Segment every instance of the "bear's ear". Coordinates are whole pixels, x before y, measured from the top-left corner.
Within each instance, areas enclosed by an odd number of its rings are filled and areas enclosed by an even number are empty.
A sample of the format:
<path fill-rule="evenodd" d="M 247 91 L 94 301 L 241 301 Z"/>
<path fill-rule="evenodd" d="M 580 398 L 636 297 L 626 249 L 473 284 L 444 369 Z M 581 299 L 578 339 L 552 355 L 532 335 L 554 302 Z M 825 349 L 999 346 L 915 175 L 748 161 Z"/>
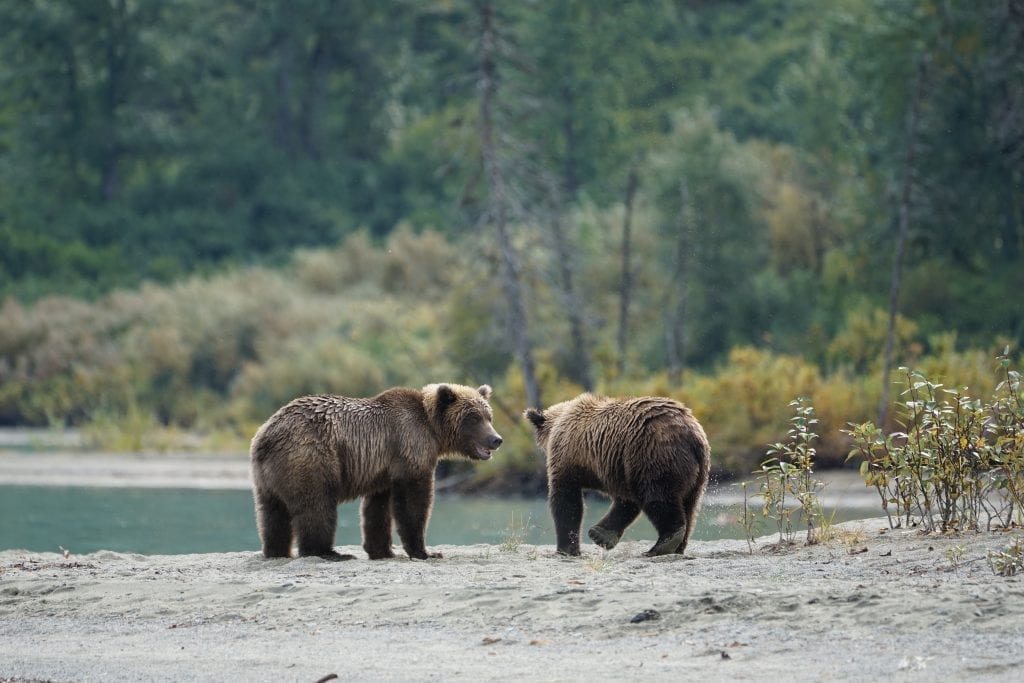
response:
<path fill-rule="evenodd" d="M 436 409 L 438 415 L 442 414 L 446 408 L 453 404 L 458 399 L 456 394 L 449 386 L 442 384 L 436 388 Z"/>
<path fill-rule="evenodd" d="M 479 387 L 478 391 L 483 398 L 488 399 L 491 397 L 492 392 L 492 388 L 488 385 L 484 384 Z"/>
<path fill-rule="evenodd" d="M 524 412 L 524 416 L 533 424 L 536 429 L 539 429 L 545 424 L 546 417 L 541 409 L 529 408 Z"/>

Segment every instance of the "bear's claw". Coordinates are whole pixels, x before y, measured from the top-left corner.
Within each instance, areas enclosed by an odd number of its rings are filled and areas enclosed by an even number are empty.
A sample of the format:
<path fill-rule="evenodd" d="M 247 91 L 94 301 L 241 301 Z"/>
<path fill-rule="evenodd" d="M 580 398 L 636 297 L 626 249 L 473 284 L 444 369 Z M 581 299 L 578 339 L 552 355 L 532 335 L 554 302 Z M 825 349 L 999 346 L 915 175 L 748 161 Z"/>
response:
<path fill-rule="evenodd" d="M 607 550 L 611 550 L 616 546 L 620 539 L 620 534 L 596 525 L 590 528 L 588 532 L 588 536 L 594 543 Z"/>
<path fill-rule="evenodd" d="M 329 561 L 341 561 L 354 560 L 357 558 L 353 555 L 349 554 L 340 554 L 335 551 L 331 551 L 328 553 L 323 555 L 319 555 L 320 558 Z"/>

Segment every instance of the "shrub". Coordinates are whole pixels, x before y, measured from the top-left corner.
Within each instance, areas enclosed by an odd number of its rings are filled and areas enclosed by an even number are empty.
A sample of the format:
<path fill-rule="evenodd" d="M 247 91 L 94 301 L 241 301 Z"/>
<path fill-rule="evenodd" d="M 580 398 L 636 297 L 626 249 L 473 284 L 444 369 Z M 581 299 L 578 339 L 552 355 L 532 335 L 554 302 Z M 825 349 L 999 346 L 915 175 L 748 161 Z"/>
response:
<path fill-rule="evenodd" d="M 1012 544 L 1002 551 L 988 553 L 988 561 L 991 568 L 995 574 L 1002 576 L 1014 576 L 1020 573 L 1024 573 L 1024 539 L 1018 538 Z"/>
<path fill-rule="evenodd" d="M 848 431 L 855 444 L 848 457 L 861 459 L 860 471 L 867 484 L 876 487 L 891 526 L 920 523 L 927 529 L 955 530 L 978 529 L 983 521 L 988 528 L 994 523 L 1004 526 L 1021 522 L 1024 506 L 1024 412 L 1019 373 L 1009 367 L 1008 355 L 998 358 L 1002 379 L 988 402 L 969 396 L 965 391 L 944 388 L 919 372 L 901 368 L 906 386 L 897 405 L 903 430 L 886 434 L 872 422 L 855 425 Z"/>
<path fill-rule="evenodd" d="M 290 341 L 280 355 L 247 365 L 233 386 L 231 391 L 234 415 L 242 421 L 262 421 L 291 399 L 307 394 L 338 394 L 352 396 L 375 395 L 384 386 L 384 373 L 366 351 L 345 343 L 335 335 L 324 334 L 312 339 L 297 338 Z"/>
<path fill-rule="evenodd" d="M 780 396 L 809 396 L 815 393 L 821 382 L 820 373 L 816 367 L 804 360 L 793 356 L 777 355 L 763 350 L 744 347 L 731 350 L 726 364 L 714 375 L 687 377 L 683 389 L 677 392 L 701 420 L 712 441 L 715 465 L 733 473 L 748 472 L 761 460 L 759 444 L 775 442 L 785 432 L 787 421 L 787 405 L 778 400 Z"/>
<path fill-rule="evenodd" d="M 888 313 L 880 308 L 867 309 L 858 308 L 850 310 L 847 314 L 844 328 L 835 336 L 829 345 L 828 352 L 829 360 L 836 366 L 850 365 L 859 373 L 864 373 L 876 368 L 880 363 L 879 351 L 883 348 L 888 324 Z M 915 343 L 917 332 L 917 324 L 901 316 L 896 317 L 896 348 L 908 350 L 908 357 L 901 359 L 908 363 L 915 360 L 921 349 L 920 344 Z"/>
<path fill-rule="evenodd" d="M 818 542 L 820 528 L 824 517 L 822 507 L 817 495 L 824 484 L 813 477 L 815 450 L 811 443 L 818 438 L 812 428 L 818 422 L 813 416 L 815 411 L 807 398 L 799 398 L 789 403 L 795 414 L 790 421 L 792 425 L 786 442 L 772 444 L 766 454 L 775 456 L 762 462 L 760 470 L 753 472 L 759 479 L 759 491 L 755 495 L 763 500 L 762 514 L 764 518 L 774 520 L 779 532 L 779 543 L 792 542 L 792 523 L 794 514 L 800 515 L 806 527 L 806 543 L 810 545 Z M 742 522 L 748 538 L 752 527 L 745 502 Z M 790 506 L 789 500 L 795 501 L 796 506 Z"/>

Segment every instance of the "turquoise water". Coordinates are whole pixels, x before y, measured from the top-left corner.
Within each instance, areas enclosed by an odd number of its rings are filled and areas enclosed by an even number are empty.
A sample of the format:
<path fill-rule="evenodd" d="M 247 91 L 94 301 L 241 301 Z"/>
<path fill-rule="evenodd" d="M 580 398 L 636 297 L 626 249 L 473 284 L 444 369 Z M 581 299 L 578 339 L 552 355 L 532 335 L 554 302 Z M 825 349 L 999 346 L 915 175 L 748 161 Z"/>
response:
<path fill-rule="evenodd" d="M 256 530 L 251 492 L 242 490 L 0 486 L 0 549 L 55 551 L 62 547 L 79 554 L 102 549 L 149 554 L 170 554 L 259 550 L 259 541 Z M 488 497 L 439 497 L 436 501 L 427 535 L 428 545 L 451 544 L 500 543 L 514 533 L 530 544 L 554 544 L 554 528 L 544 499 L 515 499 Z M 705 503 L 693 539 L 742 538 L 742 530 L 733 520 L 736 514 L 728 508 Z M 340 505 L 336 543 L 340 545 L 360 545 L 358 502 Z M 626 533 L 625 539 L 653 541 L 657 534 L 642 515 Z M 598 519 L 608 507 L 604 498 L 588 499 L 583 529 Z M 858 516 L 854 513 L 845 515 L 846 519 Z"/>

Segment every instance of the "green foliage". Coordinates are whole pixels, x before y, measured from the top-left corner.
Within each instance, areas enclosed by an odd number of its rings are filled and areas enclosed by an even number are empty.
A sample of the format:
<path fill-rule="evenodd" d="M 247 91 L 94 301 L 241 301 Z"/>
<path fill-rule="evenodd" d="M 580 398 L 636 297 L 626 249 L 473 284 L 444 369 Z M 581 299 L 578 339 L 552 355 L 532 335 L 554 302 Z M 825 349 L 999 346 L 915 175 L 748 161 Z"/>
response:
<path fill-rule="evenodd" d="M 881 360 L 878 350 L 883 347 L 887 326 L 887 314 L 881 307 L 868 310 L 856 309 L 848 310 L 844 326 L 833 338 L 828 349 L 829 360 L 836 365 L 850 364 L 858 372 L 880 369 Z M 915 352 L 916 324 L 897 315 L 896 326 L 896 347 L 910 353 Z M 903 359 L 909 363 L 915 359 Z"/>
<path fill-rule="evenodd" d="M 660 217 L 658 224 L 658 254 L 665 280 L 687 293 L 683 311 L 688 320 L 700 320 L 700 324 L 691 326 L 686 345 L 697 349 L 722 348 L 753 342 L 764 328 L 766 316 L 750 295 L 756 290 L 752 279 L 769 255 L 760 214 L 763 203 L 761 192 L 768 173 L 764 151 L 755 146 L 740 143 L 732 132 L 721 128 L 713 111 L 704 102 L 693 108 L 677 112 L 664 142 L 649 162 L 650 181 L 648 190 Z M 676 303 L 667 295 L 659 303 L 663 310 L 672 308 Z M 728 290 L 748 292 L 748 297 L 726 297 Z"/>
<path fill-rule="evenodd" d="M 0 424 L 93 424 L 100 436 L 122 431 L 129 446 L 154 442 L 132 434 L 193 430 L 242 443 L 268 411 L 297 392 L 371 393 L 390 384 L 418 385 L 437 377 L 492 382 L 498 391 L 504 457 L 480 467 L 480 479 L 537 478 L 542 466 L 518 415 L 524 400 L 518 370 L 512 367 L 498 252 L 488 232 L 475 230 L 486 180 L 479 175 L 478 5 L 468 0 L 416 3 L 356 0 L 340 11 L 330 2 L 136 3 L 113 0 L 41 0 L 0 5 L 0 297 Z M 898 183 L 907 161 L 906 119 L 918 72 L 925 74 L 896 341 L 898 361 L 980 398 L 995 390 L 986 364 L 993 348 L 1024 337 L 1018 292 L 1024 287 L 1024 206 L 1019 188 L 1024 168 L 1022 17 L 1005 3 L 861 0 L 826 2 L 644 3 L 604 5 L 573 0 L 559 3 L 496 3 L 503 79 L 500 145 L 510 178 L 510 217 L 544 394 L 551 401 L 573 396 L 576 361 L 551 236 L 557 228 L 568 245 L 597 388 L 608 393 L 673 395 L 692 405 L 713 439 L 716 468 L 734 474 L 748 473 L 761 460 L 760 447 L 785 435 L 787 416 L 779 396 L 810 396 L 819 418 L 818 464 L 840 464 L 850 445 L 842 426 L 871 419 L 878 405 Z M 640 182 L 632 207 L 632 294 L 624 370 L 616 362 L 626 177 L 634 170 Z"/>
<path fill-rule="evenodd" d="M 849 457 L 861 459 L 860 471 L 867 484 L 877 489 L 891 526 L 921 524 L 927 529 L 954 530 L 977 529 L 984 526 L 1020 524 L 1024 517 L 1024 403 L 1021 398 L 1019 372 L 1010 369 L 1010 359 L 1004 355 L 998 360 L 1003 379 L 987 402 L 931 381 L 921 372 L 902 368 L 906 388 L 899 403 L 904 430 L 887 434 L 871 422 L 853 426 L 848 433 L 854 441 Z"/>
<path fill-rule="evenodd" d="M 565 195 L 527 211 L 540 224 L 587 204 L 612 214 L 621 201 L 628 168 L 636 167 L 655 249 L 638 277 L 648 282 L 672 282 L 680 182 L 688 184 L 695 231 L 684 360 L 707 369 L 736 344 L 759 344 L 825 361 L 825 347 L 807 349 L 807 328 L 820 325 L 823 345 L 842 326 L 845 309 L 883 307 L 893 211 L 891 188 L 903 164 L 906 108 L 917 65 L 929 65 L 903 309 L 926 336 L 959 328 L 964 343 L 984 348 L 993 332 L 1019 337 L 1024 330 L 1012 294 L 1022 286 L 1017 261 L 1024 248 L 1020 192 L 1022 121 L 1017 36 L 1021 19 L 1003 3 L 838 1 L 826 5 L 761 0 L 747 3 L 654 3 L 649 6 L 606 7 L 583 2 L 498 6 L 504 29 L 499 54 L 512 65 L 505 85 L 517 108 L 502 132 L 520 142 L 515 174 Z M 472 132 L 476 105 L 473 2 L 351 2 L 341 14 L 321 0 L 289 4 L 274 0 L 211 8 L 194 0 L 157 3 L 49 1 L 9 3 L 0 10 L 0 80 L 6 88 L 0 111 L 0 292 L 31 301 L 51 292 L 94 297 L 145 280 L 165 282 L 219 265 L 282 261 L 293 248 L 328 246 L 362 228 L 378 240 L 404 222 L 455 236 L 480 199 Z M 663 334 L 639 325 L 640 369 L 648 372 L 664 365 Z M 605 311 L 597 291 L 584 304 L 591 319 Z M 665 309 L 663 287 L 646 306 Z M 580 260 L 582 271 L 611 270 Z"/>
<path fill-rule="evenodd" d="M 993 572 L 1000 576 L 1016 576 L 1017 574 L 1024 573 L 1024 539 L 1018 538 L 1002 551 L 988 553 L 987 559 Z"/>
<path fill-rule="evenodd" d="M 526 540 L 528 536 L 530 528 L 530 517 L 528 514 L 524 520 L 521 516 L 517 522 L 515 513 L 513 512 L 511 521 L 504 531 L 501 542 L 498 545 L 500 551 L 510 553 L 517 553 Z"/>
<path fill-rule="evenodd" d="M 738 520 L 743 532 L 748 545 L 748 549 L 751 554 L 753 553 L 753 543 L 756 536 L 757 518 L 751 506 L 749 491 L 750 481 L 744 481 L 737 484 L 741 487 L 743 494 L 743 501 Z"/>
<path fill-rule="evenodd" d="M 773 444 L 766 453 L 772 457 L 762 462 L 760 470 L 755 472 L 760 481 L 757 496 L 763 500 L 762 514 L 764 518 L 774 520 L 778 529 L 780 543 L 792 542 L 793 530 L 792 526 L 794 513 L 799 516 L 806 527 L 806 543 L 810 545 L 818 542 L 824 516 L 822 506 L 817 495 L 825 484 L 813 477 L 815 462 L 815 449 L 811 444 L 818 436 L 812 429 L 818 420 L 813 417 L 814 410 L 808 399 L 802 397 L 789 403 L 794 412 L 787 441 Z M 750 535 L 750 529 L 745 500 L 744 527 Z M 788 495 L 795 501 L 795 507 L 790 507 Z"/>

